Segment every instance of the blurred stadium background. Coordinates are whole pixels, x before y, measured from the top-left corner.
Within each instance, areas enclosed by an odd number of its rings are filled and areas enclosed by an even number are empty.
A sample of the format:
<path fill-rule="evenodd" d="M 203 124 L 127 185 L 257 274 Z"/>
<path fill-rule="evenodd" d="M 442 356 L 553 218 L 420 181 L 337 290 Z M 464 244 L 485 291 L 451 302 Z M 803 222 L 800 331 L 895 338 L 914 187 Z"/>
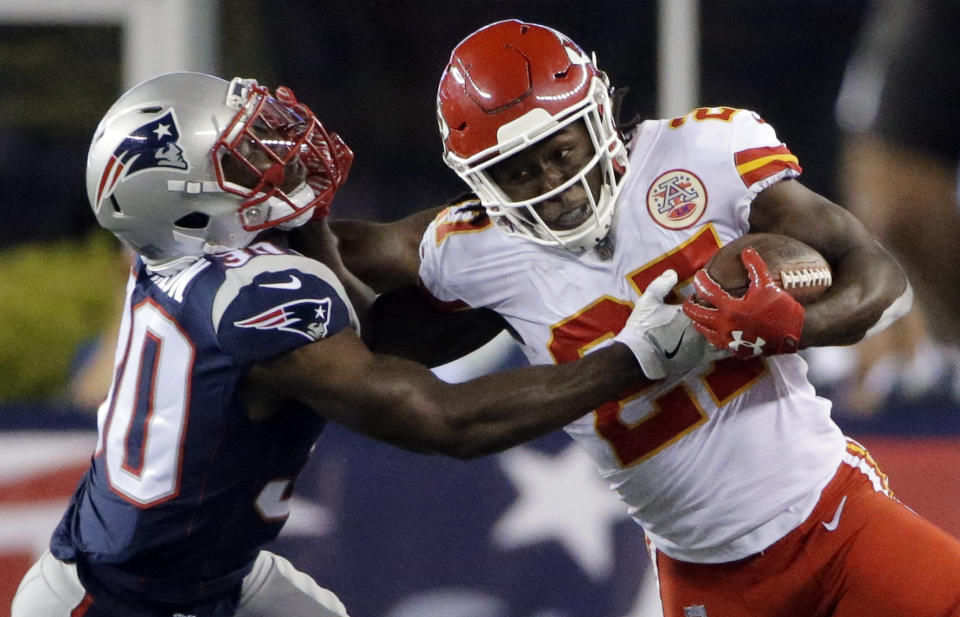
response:
<path fill-rule="evenodd" d="M 100 336 L 110 340 L 127 259 L 111 236 L 98 230 L 85 198 L 84 165 L 87 143 L 102 113 L 124 89 L 157 72 L 186 69 L 257 78 L 268 86 L 288 85 L 355 149 L 357 156 L 350 180 L 334 207 L 334 216 L 391 220 L 459 192 L 459 180 L 442 165 L 433 108 L 436 81 L 453 46 L 476 27 L 511 16 L 555 26 L 592 51 L 617 85 L 629 86 L 622 117 L 678 115 L 697 105 L 748 107 L 764 115 L 802 161 L 805 184 L 843 204 L 845 188 L 837 160 L 842 144 L 833 112 L 844 68 L 870 4 L 867 0 L 636 0 L 628 3 L 587 0 L 463 0 L 453 3 L 430 0 L 0 0 L 0 355 L 0 617 L 5 617 L 19 577 L 40 553 L 90 455 L 95 434 L 94 406 L 103 386 Z M 411 455 L 331 427 L 299 484 L 292 520 L 274 547 L 340 595 L 355 617 L 433 615 L 460 617 L 653 617 L 659 614 L 641 533 L 563 434 L 555 434 L 510 452 L 469 463 Z M 960 484 L 960 352 L 929 339 L 918 319 L 879 340 L 850 349 L 827 349 L 811 354 L 812 374 L 823 392 L 836 400 L 835 417 L 847 433 L 866 444 L 891 477 L 897 495 L 922 514 L 959 536 Z"/>

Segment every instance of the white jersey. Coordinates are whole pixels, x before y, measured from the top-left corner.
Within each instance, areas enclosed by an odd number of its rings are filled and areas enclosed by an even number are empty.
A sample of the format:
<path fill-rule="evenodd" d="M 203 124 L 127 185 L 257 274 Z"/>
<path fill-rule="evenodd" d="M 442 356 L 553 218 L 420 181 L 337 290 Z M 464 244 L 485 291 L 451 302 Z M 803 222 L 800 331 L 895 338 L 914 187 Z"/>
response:
<path fill-rule="evenodd" d="M 775 131 L 752 111 L 704 107 L 678 119 L 643 122 L 630 141 L 631 170 L 618 201 L 612 236 L 615 246 L 612 259 L 603 261 L 592 251 L 579 256 L 502 234 L 490 220 L 451 206 L 437 217 L 422 239 L 420 275 L 427 290 L 443 303 L 491 308 L 503 316 L 522 338 L 524 353 L 534 365 L 572 361 L 620 331 L 645 285 L 669 267 L 679 273 L 678 294 L 689 291 L 691 277 L 719 247 L 747 233 L 750 203 L 762 189 L 782 179 L 800 175 L 797 160 L 777 138 Z M 807 366 L 800 356 L 793 354 L 746 360 L 732 358 L 702 366 L 679 381 L 663 383 L 599 408 L 564 429 L 591 455 L 598 468 L 658 549 L 677 559 L 698 562 L 727 562 L 764 550 L 807 518 L 844 455 L 845 439 L 830 417 L 830 402 L 817 396 L 806 377 Z"/>

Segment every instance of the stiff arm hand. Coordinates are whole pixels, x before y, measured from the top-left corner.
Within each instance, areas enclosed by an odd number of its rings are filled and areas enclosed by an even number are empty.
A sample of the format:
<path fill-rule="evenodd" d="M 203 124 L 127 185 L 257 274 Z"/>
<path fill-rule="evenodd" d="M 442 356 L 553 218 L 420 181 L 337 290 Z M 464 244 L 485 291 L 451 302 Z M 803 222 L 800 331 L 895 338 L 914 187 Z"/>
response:
<path fill-rule="evenodd" d="M 695 330 L 691 321 L 683 312 L 681 306 L 665 304 L 664 298 L 678 282 L 677 272 L 671 269 L 666 271 L 651 282 L 642 294 L 623 328 L 613 339 L 628 346 L 637 359 L 645 375 L 651 380 L 664 379 L 671 380 L 685 374 L 705 361 L 720 358 L 723 354 L 717 354 L 707 342 L 704 336 Z"/>

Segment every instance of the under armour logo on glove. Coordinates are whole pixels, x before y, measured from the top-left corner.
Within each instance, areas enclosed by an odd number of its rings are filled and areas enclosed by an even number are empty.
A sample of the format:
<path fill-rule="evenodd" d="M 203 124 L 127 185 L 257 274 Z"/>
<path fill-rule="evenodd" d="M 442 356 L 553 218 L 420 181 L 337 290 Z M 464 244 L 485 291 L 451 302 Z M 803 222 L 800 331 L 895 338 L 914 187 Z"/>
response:
<path fill-rule="evenodd" d="M 737 357 L 748 358 L 760 355 L 791 353 L 798 351 L 805 318 L 805 309 L 798 301 L 774 283 L 763 260 L 755 250 L 748 247 L 741 254 L 741 259 L 747 271 L 750 283 L 743 297 L 732 297 L 702 269 L 694 276 L 694 285 L 699 302 L 690 297 L 684 302 L 683 311 L 693 321 L 694 327 L 718 349 L 731 349 Z"/>
<path fill-rule="evenodd" d="M 763 354 L 763 347 L 767 342 L 759 335 L 755 341 L 743 340 L 743 331 L 737 330 L 730 333 L 733 339 L 727 346 L 737 355 L 743 358 L 745 349 L 752 349 L 750 356 L 757 356 Z"/>

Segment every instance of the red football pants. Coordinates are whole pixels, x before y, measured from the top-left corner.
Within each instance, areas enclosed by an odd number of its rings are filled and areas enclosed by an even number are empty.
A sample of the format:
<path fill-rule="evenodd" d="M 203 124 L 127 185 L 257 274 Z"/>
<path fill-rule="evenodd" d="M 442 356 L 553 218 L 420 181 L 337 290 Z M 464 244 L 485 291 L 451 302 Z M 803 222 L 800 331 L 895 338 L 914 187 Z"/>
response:
<path fill-rule="evenodd" d="M 825 489 L 809 519 L 762 553 L 732 563 L 700 564 L 678 561 L 656 550 L 655 556 L 664 617 L 960 617 L 960 541 L 915 514 L 888 493 L 885 477 L 860 445 L 850 442 L 845 461 Z"/>

